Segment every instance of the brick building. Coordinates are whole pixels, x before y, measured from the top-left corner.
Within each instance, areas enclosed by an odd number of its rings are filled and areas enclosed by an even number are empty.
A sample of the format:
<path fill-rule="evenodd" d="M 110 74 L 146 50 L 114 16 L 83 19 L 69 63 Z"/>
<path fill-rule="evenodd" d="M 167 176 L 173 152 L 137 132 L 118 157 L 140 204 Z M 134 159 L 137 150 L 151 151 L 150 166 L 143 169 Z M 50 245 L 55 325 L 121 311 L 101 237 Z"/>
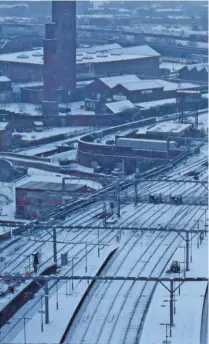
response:
<path fill-rule="evenodd" d="M 134 75 L 125 75 L 121 76 L 116 76 L 112 77 L 100 78 L 96 79 L 86 86 L 84 93 L 86 99 L 91 100 L 97 101 L 103 103 L 107 102 L 116 101 L 128 100 L 133 103 L 145 102 L 154 101 L 162 99 L 167 99 L 176 98 L 178 90 L 199 90 L 200 86 L 196 84 L 181 82 L 183 83 L 177 83 L 159 79 L 141 79 Z"/>
<path fill-rule="evenodd" d="M 62 205 L 68 202 L 78 193 L 82 193 L 86 192 L 90 190 L 86 185 L 76 184 L 66 184 L 64 190 L 61 183 L 49 182 L 30 181 L 25 184 L 16 188 L 16 217 L 20 218 L 31 219 L 39 217 L 43 218 L 49 214 L 57 206 Z"/>

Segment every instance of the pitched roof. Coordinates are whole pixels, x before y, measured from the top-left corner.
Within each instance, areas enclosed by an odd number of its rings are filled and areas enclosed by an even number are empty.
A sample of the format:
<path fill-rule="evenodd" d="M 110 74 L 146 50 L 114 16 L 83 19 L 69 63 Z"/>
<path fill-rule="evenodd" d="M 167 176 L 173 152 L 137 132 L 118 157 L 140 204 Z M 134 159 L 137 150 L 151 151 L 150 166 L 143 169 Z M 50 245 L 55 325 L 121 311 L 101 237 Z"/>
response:
<path fill-rule="evenodd" d="M 0 82 L 7 82 L 11 81 L 8 77 L 4 76 L 0 76 Z"/>
<path fill-rule="evenodd" d="M 206 70 L 204 71 L 208 72 L 208 65 L 203 63 L 202 64 L 200 63 L 201 64 L 197 64 L 187 65 L 186 67 L 188 71 L 194 70 L 195 69 L 199 72 L 203 70 Z"/>
<path fill-rule="evenodd" d="M 112 52 L 131 55 L 135 55 L 147 57 L 150 56 L 161 56 L 161 54 L 160 54 L 149 46 L 147 45 L 140 45 L 136 46 L 126 47 L 114 50 Z"/>
<path fill-rule="evenodd" d="M 131 74 L 129 75 L 124 75 L 108 77 L 99 78 L 99 80 L 100 80 L 110 88 L 112 88 L 116 86 L 118 84 L 124 84 L 138 82 L 141 80 L 135 75 Z"/>
<path fill-rule="evenodd" d="M 129 100 L 125 100 L 121 101 L 114 102 L 108 103 L 107 103 L 104 105 L 114 113 L 114 114 L 122 112 L 127 110 L 134 109 L 135 107 L 134 103 L 133 105 Z"/>
<path fill-rule="evenodd" d="M 154 80 L 141 80 L 137 82 L 127 83 L 124 84 L 122 83 L 119 84 L 123 86 L 123 87 L 129 91 L 147 90 L 150 89 L 158 88 L 162 88 L 163 86 L 161 84 Z"/>

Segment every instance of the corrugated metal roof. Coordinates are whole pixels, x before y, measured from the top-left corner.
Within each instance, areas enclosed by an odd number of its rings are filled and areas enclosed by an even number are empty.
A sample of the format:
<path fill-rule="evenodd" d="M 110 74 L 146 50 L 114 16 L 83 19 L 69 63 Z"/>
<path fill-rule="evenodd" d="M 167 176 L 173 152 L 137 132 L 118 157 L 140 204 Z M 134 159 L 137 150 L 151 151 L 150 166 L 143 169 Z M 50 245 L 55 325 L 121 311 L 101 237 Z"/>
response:
<path fill-rule="evenodd" d="M 140 45 L 136 46 L 126 47 L 119 49 L 111 51 L 113 52 L 117 52 L 122 54 L 135 55 L 148 57 L 146 56 L 161 56 L 161 54 L 160 54 L 149 46 L 147 45 Z"/>
<path fill-rule="evenodd" d="M 105 104 L 107 108 L 109 108 L 114 114 L 118 113 L 131 109 L 135 108 L 135 105 L 133 104 L 128 100 L 124 100 L 122 101 L 107 103 Z"/>
<path fill-rule="evenodd" d="M 122 84 L 138 82 L 141 80 L 135 75 L 131 74 L 126 74 L 128 75 L 123 75 L 108 77 L 99 78 L 99 80 L 100 80 L 109 87 L 112 88 L 116 86 L 118 84 Z"/>
<path fill-rule="evenodd" d="M 154 80 L 148 80 L 144 81 L 140 81 L 132 83 L 120 83 L 124 88 L 130 91 L 145 90 L 157 88 L 162 88 L 163 86 L 161 84 Z"/>
<path fill-rule="evenodd" d="M 205 70 L 207 73 L 208 71 L 208 65 L 206 64 L 194 64 L 190 65 L 187 65 L 186 67 L 188 71 L 190 71 L 194 69 L 195 69 L 200 72 L 200 71 Z"/>

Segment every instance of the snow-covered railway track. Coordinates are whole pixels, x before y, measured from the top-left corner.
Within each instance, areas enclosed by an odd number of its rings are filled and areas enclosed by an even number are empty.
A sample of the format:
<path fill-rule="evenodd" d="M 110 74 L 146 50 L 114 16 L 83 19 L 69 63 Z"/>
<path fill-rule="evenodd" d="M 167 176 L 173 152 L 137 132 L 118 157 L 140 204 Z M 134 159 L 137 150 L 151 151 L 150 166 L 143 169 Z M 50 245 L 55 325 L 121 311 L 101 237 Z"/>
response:
<path fill-rule="evenodd" d="M 106 298 L 109 288 L 111 288 L 111 284 L 98 284 L 98 290 L 96 294 L 101 295 L 99 301 L 93 302 L 93 311 L 92 308 L 92 303 L 89 310 L 92 316 L 89 315 L 87 310 L 83 317 L 87 320 L 79 327 L 79 333 L 75 332 L 75 336 L 69 332 L 65 343 L 70 341 L 73 343 L 81 343 L 85 342 L 94 343 L 119 343 L 118 339 L 110 340 L 114 331 L 108 332 L 108 328 L 114 329 L 114 325 L 117 320 L 117 314 L 119 314 L 123 308 L 124 297 L 130 301 L 129 297 L 131 290 L 131 288 L 123 283 L 125 285 L 120 285 L 116 287 L 116 292 L 114 291 L 113 295 L 108 294 L 108 299 Z M 136 275 L 138 268 L 142 272 L 145 268 L 149 270 L 150 266 L 154 267 L 161 273 L 170 258 L 175 251 L 182 239 L 173 234 L 167 233 L 163 235 L 163 239 L 161 241 L 162 234 L 158 233 L 158 234 L 155 233 L 152 241 L 149 240 L 148 248 L 144 251 L 144 257 L 146 261 L 143 265 L 144 258 L 143 260 L 142 255 L 137 261 L 129 272 L 128 275 L 132 274 Z M 127 275 L 127 271 L 124 272 L 124 266 L 128 258 L 127 253 L 124 258 L 119 260 L 116 271 L 111 268 L 111 272 L 107 273 L 115 276 L 123 265 L 123 274 Z M 166 256 L 163 258 L 161 257 L 162 253 L 159 249 L 167 237 L 170 237 L 171 241 L 170 245 L 171 249 L 170 250 L 169 245 L 165 248 Z M 102 317 L 99 317 L 99 309 L 101 313 L 105 310 L 106 314 L 105 321 Z M 185 211 L 180 210 L 182 221 L 186 215 Z M 156 264 L 158 260 L 162 260 L 165 262 L 164 266 Z M 134 248 L 130 247 L 129 254 L 134 252 Z M 114 312 L 113 309 L 116 304 L 119 309 Z M 187 215 L 190 214 L 190 207 L 187 207 Z M 138 241 L 136 241 L 135 248 L 136 252 L 138 248 L 137 245 Z M 156 241 L 157 237 L 160 239 L 160 243 Z M 122 326 L 118 326 L 119 332 Z M 150 271 L 145 271 L 145 273 L 150 273 Z M 124 321 L 124 317 L 121 317 L 122 321 Z M 104 340 L 101 338 L 102 332 Z M 184 224 L 186 225 L 190 219 Z M 145 257 L 147 253 L 149 257 Z M 134 291 L 130 294 L 134 295 Z M 137 290 L 135 290 L 136 294 L 137 296 Z M 112 301 L 108 303 L 110 299 Z M 143 267 L 140 266 L 142 263 Z M 125 341 L 124 343 L 129 343 Z M 137 289 L 138 283 L 136 287 Z"/>
<path fill-rule="evenodd" d="M 114 262 L 114 267 L 113 272 L 111 268 L 111 274 L 117 274 L 120 269 L 123 268 L 123 274 L 129 274 L 136 269 L 137 264 L 141 264 L 141 257 L 139 258 L 131 271 L 130 272 L 130 267 L 126 267 L 128 270 L 124 272 L 124 269 L 127 263 L 128 258 L 130 254 L 136 253 L 137 256 L 138 247 L 140 246 L 140 242 L 142 235 L 141 233 L 140 235 L 134 243 L 134 244 L 129 247 L 127 241 L 125 248 L 122 249 Z M 82 337 L 82 340 L 93 341 L 92 343 L 96 342 L 91 338 L 86 339 L 86 336 L 89 330 L 89 326 L 91 325 L 94 316 L 99 308 L 104 309 L 107 307 L 106 303 L 101 307 L 100 303 L 102 302 L 102 299 L 97 302 L 96 311 L 94 308 L 93 316 L 91 319 L 89 316 L 89 321 L 82 325 L 82 330 L 85 326 L 85 332 Z M 98 284 L 99 292 L 97 293 L 102 293 L 103 297 L 106 294 L 110 286 L 109 284 L 102 284 L 104 285 Z M 146 220 L 143 224 L 150 226 L 162 215 L 159 211 L 157 218 L 153 217 Z M 154 239 L 147 245 L 150 249 L 155 246 L 156 238 L 162 234 L 158 233 L 159 234 L 154 234 Z M 181 209 L 173 216 L 172 220 L 177 219 L 177 214 L 181 216 L 185 216 L 185 212 Z M 66 344 L 70 340 L 74 340 L 73 335 L 72 337 L 70 332 L 66 339 Z M 107 313 L 108 315 L 111 310 L 112 305 L 108 307 L 109 311 Z M 114 294 L 113 300 L 117 299 L 117 294 Z M 97 320 L 97 324 L 96 328 L 98 328 L 98 318 Z M 164 209 L 164 213 L 166 213 L 167 209 Z M 82 333 L 79 331 L 79 335 Z M 190 206 L 187 210 L 189 211 Z M 101 331 L 102 326 L 99 330 Z M 79 343 L 83 341 L 78 341 Z M 104 286 L 105 292 L 103 289 Z M 166 208 L 165 206 L 162 208 Z M 180 214 L 183 213 L 183 215 Z M 120 286 L 119 289 L 120 291 Z"/>
<path fill-rule="evenodd" d="M 52 245 L 49 241 L 51 241 L 51 235 L 45 232 L 42 236 L 39 230 L 37 241 L 38 242 L 34 241 L 37 233 L 34 233 L 34 238 L 32 244 L 29 237 L 24 237 L 19 239 L 18 244 L 16 243 L 7 249 L 5 249 L 4 256 L 7 257 L 6 263 L 0 263 L 0 272 L 7 272 L 11 273 L 18 269 L 18 271 L 22 270 L 23 273 L 26 270 L 30 271 L 32 267 L 32 263 L 29 267 L 29 256 L 38 251 L 44 248 L 45 252 L 48 250 L 51 254 L 47 259 L 52 258 Z M 94 209 L 90 208 L 87 213 L 85 219 L 82 214 L 76 215 L 71 217 L 71 219 L 67 221 L 62 224 L 66 225 L 66 232 L 62 229 L 57 231 L 57 241 L 65 241 L 67 236 L 68 241 L 75 241 L 84 240 L 87 236 L 93 232 L 93 230 L 79 230 L 79 232 L 75 234 L 67 231 L 67 226 L 75 222 L 78 225 L 83 225 L 84 222 L 88 224 L 96 223 L 94 218 L 93 220 L 93 216 L 96 212 L 100 212 L 102 209 L 102 205 L 95 205 Z M 14 256 L 8 252 L 13 252 L 18 252 L 18 255 Z M 39 266 L 39 269 L 43 267 L 44 263 Z"/>

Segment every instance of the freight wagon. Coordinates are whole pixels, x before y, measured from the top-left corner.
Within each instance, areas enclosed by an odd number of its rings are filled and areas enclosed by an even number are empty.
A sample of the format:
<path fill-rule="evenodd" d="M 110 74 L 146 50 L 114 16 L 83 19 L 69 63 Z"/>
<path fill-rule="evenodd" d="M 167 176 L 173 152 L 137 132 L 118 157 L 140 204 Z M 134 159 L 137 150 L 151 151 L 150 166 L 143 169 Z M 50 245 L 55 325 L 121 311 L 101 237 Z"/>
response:
<path fill-rule="evenodd" d="M 133 149 L 142 150 L 165 151 L 167 151 L 167 141 L 159 140 L 150 140 L 142 139 L 122 138 L 118 138 L 116 144 L 117 146 L 124 147 L 128 147 Z M 170 141 L 169 144 L 169 148 L 170 150 L 174 150 L 177 149 L 177 143 L 174 141 Z"/>

